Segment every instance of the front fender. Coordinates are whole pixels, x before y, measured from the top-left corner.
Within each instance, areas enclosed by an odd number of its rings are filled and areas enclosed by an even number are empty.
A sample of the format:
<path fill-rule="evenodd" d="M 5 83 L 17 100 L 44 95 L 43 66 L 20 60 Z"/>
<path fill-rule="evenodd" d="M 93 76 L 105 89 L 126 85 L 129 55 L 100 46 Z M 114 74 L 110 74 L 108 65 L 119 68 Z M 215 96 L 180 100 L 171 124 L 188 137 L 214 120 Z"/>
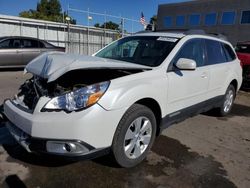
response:
<path fill-rule="evenodd" d="M 98 103 L 104 108 L 107 110 L 114 110 L 122 108 L 127 108 L 129 107 L 137 101 L 146 98 L 151 98 L 155 100 L 159 105 L 163 114 L 164 114 L 165 110 L 166 110 L 167 98 L 166 89 L 167 91 L 167 83 L 166 79 L 160 78 L 156 79 L 148 79 L 128 81 L 120 83 L 115 82 L 115 83 L 111 82 L 110 87 L 108 90 L 100 100 Z"/>

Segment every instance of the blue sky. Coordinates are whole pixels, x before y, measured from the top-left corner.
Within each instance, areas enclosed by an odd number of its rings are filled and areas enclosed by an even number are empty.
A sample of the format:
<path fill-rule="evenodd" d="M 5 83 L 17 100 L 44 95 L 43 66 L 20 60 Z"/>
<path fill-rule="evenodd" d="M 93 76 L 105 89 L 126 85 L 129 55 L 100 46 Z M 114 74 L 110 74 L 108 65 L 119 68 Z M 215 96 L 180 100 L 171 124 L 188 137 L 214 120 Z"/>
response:
<path fill-rule="evenodd" d="M 158 4 L 170 3 L 186 1 L 188 0 L 115 0 L 60 0 L 62 5 L 62 9 L 67 9 L 69 3 L 72 8 L 84 10 L 90 9 L 90 11 L 103 13 L 106 11 L 107 14 L 126 17 L 135 19 L 139 21 L 141 12 L 143 12 L 147 22 L 153 14 L 157 14 Z M 0 14 L 4 14 L 18 16 L 19 12 L 31 9 L 35 9 L 37 4 L 38 0 L 0 0 Z M 77 20 L 77 24 L 87 25 L 87 15 L 82 13 L 78 13 L 70 11 L 69 14 Z M 132 26 L 134 31 L 143 29 L 141 25 L 137 23 L 132 24 L 132 22 L 125 22 L 125 27 L 128 31 L 132 31 Z M 103 23 L 105 18 L 100 16 L 91 15 L 93 19 L 89 24 L 92 25 L 98 22 Z M 120 24 L 120 20 L 118 19 L 107 18 L 108 22 L 110 20 Z"/>

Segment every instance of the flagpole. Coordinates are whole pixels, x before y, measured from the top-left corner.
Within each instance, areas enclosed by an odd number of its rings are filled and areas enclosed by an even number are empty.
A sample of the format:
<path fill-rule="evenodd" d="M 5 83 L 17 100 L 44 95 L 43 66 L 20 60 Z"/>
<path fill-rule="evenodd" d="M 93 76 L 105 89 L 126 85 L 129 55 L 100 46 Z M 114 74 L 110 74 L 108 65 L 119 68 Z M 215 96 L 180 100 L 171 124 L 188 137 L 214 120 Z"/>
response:
<path fill-rule="evenodd" d="M 87 20 L 87 27 L 88 25 L 87 30 L 87 54 L 90 55 L 89 52 L 89 9 L 88 7 Z"/>

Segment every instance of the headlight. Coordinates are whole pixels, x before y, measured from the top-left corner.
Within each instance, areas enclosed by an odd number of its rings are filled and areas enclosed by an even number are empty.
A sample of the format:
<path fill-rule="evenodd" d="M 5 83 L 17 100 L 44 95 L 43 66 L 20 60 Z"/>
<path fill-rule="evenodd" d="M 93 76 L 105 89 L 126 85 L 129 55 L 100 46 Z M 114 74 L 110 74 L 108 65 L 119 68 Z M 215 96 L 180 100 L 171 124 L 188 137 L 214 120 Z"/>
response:
<path fill-rule="evenodd" d="M 80 110 L 84 108 L 86 108 L 96 103 L 103 95 L 107 89 L 110 83 L 109 81 L 105 81 L 100 83 L 84 87 L 76 90 L 57 97 L 52 98 L 44 107 L 42 111 L 59 110 L 64 110 L 69 112 L 74 111 Z"/>

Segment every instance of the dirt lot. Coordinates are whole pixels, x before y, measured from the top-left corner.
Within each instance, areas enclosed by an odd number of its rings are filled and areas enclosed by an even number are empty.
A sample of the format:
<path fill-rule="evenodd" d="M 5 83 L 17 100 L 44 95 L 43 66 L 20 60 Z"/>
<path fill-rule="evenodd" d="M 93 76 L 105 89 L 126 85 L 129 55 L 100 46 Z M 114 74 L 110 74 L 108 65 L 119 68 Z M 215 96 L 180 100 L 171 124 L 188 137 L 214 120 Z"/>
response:
<path fill-rule="evenodd" d="M 74 162 L 64 161 L 54 158 L 29 154 L 24 151 L 10 136 L 0 118 L 0 187 L 60 187 L 156 187 L 161 188 L 165 187 L 177 188 L 202 187 L 206 188 L 210 187 L 227 188 L 233 187 L 250 188 L 250 93 L 239 92 L 232 113 L 229 117 L 223 118 L 214 117 L 206 115 L 200 115 L 173 126 L 164 131 L 160 137 L 158 137 L 154 146 L 146 161 L 134 168 L 130 169 L 125 169 L 117 168 L 107 156 L 96 160 Z M 14 70 L 10 72 L 7 70 L 0 72 L 0 104 L 2 104 L 4 99 L 12 96 L 27 76 L 23 76 L 21 71 Z"/>

